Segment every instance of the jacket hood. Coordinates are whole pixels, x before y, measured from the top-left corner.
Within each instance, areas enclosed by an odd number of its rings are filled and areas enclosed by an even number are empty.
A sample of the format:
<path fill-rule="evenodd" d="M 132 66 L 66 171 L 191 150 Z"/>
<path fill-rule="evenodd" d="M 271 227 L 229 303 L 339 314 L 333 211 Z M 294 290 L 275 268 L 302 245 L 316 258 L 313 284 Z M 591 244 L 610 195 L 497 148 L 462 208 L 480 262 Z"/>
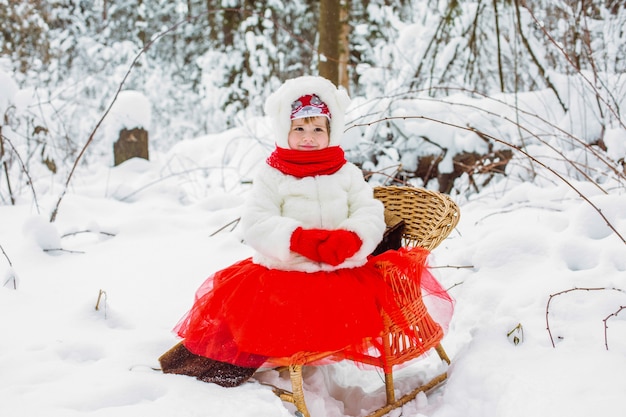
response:
<path fill-rule="evenodd" d="M 302 76 L 287 81 L 266 99 L 264 111 L 271 120 L 272 126 L 275 132 L 276 146 L 288 149 L 288 136 L 291 125 L 291 106 L 294 101 L 305 95 L 315 94 L 327 105 L 331 115 L 330 126 L 330 137 L 329 146 L 340 146 L 345 126 L 345 112 L 350 103 L 350 98 L 345 90 L 337 87 L 331 82 L 323 77 L 313 76 Z"/>

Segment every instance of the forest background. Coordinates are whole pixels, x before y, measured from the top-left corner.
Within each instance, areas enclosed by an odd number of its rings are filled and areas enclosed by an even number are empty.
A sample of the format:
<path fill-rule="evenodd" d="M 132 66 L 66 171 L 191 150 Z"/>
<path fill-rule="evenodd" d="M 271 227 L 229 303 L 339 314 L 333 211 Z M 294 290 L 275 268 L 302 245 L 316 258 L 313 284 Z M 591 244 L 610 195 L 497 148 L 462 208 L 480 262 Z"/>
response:
<path fill-rule="evenodd" d="M 150 147 L 156 151 L 169 149 L 182 139 L 220 132 L 262 115 L 263 99 L 286 78 L 318 73 L 347 88 L 357 105 L 348 120 L 359 146 L 347 147 L 349 158 L 368 171 L 454 193 L 473 193 L 494 176 L 502 175 L 513 157 L 522 157 L 524 176 L 535 177 L 538 155 L 533 155 L 533 145 L 548 144 L 558 164 L 566 167 L 558 174 L 598 182 L 603 175 L 624 177 L 623 139 L 624 122 L 620 114 L 626 64 L 626 10 L 619 0 L 507 0 L 477 1 L 389 0 L 349 1 L 207 0 L 199 1 L 87 0 L 23 1 L 0 0 L 0 69 L 4 75 L 2 88 L 21 92 L 17 103 L 1 103 L 2 171 L 0 201 L 6 205 L 24 192 L 30 193 L 31 176 L 69 177 L 75 165 L 111 155 L 111 141 L 118 137 L 100 125 L 122 90 L 137 91 L 147 98 L 151 119 L 149 129 Z M 545 109 L 525 108 L 519 101 L 527 91 L 545 94 Z M 449 138 L 432 136 L 425 122 L 444 124 L 454 132 Z M 463 97 L 453 107 L 451 97 Z"/>
<path fill-rule="evenodd" d="M 447 240 L 433 252 L 433 269 L 456 301 L 454 318 L 443 343 L 453 360 L 445 386 L 404 406 L 401 415 L 443 417 L 620 416 L 624 409 L 626 332 L 624 274 L 626 270 L 626 128 L 622 109 L 626 106 L 626 8 L 622 0 L 328 1 L 0 0 L 0 332 L 0 414 L 16 416 L 93 416 L 180 415 L 276 416 L 292 414 L 266 387 L 252 383 L 233 391 L 187 378 L 153 372 L 158 356 L 176 341 L 170 330 L 187 308 L 195 290 L 209 273 L 251 255 L 236 226 L 254 171 L 274 148 L 274 138 L 261 109 L 266 98 L 285 78 L 319 73 L 346 87 L 352 98 L 343 145 L 350 160 L 361 166 L 371 184 L 407 183 L 449 193 L 461 208 L 461 220 Z M 385 401 L 379 374 L 354 371 L 354 364 L 312 368 L 304 383 L 313 415 L 359 416 Z M 150 161 L 136 158 L 114 167 L 113 148 L 122 128 L 140 127 L 149 133 Z M 421 361 L 402 369 L 405 384 L 439 370 L 440 363 Z M 268 371 L 276 385 L 289 382 Z"/>

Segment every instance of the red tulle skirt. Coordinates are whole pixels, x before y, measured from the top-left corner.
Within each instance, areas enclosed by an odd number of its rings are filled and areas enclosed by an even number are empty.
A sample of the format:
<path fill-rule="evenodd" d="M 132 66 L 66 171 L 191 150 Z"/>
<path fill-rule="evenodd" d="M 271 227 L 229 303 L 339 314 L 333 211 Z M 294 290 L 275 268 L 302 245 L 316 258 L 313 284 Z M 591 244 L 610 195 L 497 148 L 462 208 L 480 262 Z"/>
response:
<path fill-rule="evenodd" d="M 302 362 L 300 352 L 322 352 L 326 361 L 339 360 L 346 356 L 344 352 L 362 354 L 372 349 L 372 341 L 381 336 L 383 328 L 381 309 L 391 317 L 401 317 L 392 289 L 382 278 L 380 263 L 391 263 L 406 272 L 408 279 L 419 280 L 419 285 L 427 285 L 427 294 L 433 294 L 451 306 L 443 320 L 450 320 L 452 301 L 426 268 L 427 250 L 416 248 L 411 250 L 389 251 L 373 257 L 362 267 L 310 273 L 269 269 L 254 263 L 248 258 L 217 272 L 206 280 L 197 291 L 193 306 L 173 330 L 184 339 L 185 347 L 195 354 L 241 366 L 253 367 L 282 365 Z"/>

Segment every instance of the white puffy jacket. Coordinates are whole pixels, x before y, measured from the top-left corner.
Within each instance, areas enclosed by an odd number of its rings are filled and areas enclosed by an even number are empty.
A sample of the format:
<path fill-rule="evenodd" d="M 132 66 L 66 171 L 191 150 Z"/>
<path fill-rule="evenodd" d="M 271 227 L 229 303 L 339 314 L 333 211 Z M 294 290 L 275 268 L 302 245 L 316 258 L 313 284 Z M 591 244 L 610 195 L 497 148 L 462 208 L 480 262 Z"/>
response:
<path fill-rule="evenodd" d="M 245 242 L 256 251 L 252 259 L 257 263 L 273 269 L 305 271 L 309 272 L 324 271 L 361 266 L 366 263 L 367 257 L 376 247 L 382 238 L 385 228 L 383 206 L 381 202 L 373 198 L 373 189 L 363 178 L 361 170 L 351 163 L 347 163 L 335 174 L 298 178 L 284 174 L 268 165 L 260 167 L 247 202 L 242 218 Z M 361 239 L 363 243 L 358 252 L 337 266 L 312 261 L 290 250 L 290 238 L 296 227 L 328 229 L 343 229 L 355 232 Z"/>

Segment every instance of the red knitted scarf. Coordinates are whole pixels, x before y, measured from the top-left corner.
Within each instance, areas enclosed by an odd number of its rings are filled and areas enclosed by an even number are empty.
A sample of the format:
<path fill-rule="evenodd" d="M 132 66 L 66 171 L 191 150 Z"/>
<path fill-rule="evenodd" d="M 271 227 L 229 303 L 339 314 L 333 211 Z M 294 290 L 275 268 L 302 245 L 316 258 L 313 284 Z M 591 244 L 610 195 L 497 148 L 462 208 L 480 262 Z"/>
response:
<path fill-rule="evenodd" d="M 343 149 L 337 145 L 319 150 L 307 151 L 301 151 L 277 147 L 273 153 L 267 159 L 267 164 L 277 169 L 285 174 L 301 178 L 309 176 L 324 175 L 329 175 L 338 171 L 346 162 Z"/>

